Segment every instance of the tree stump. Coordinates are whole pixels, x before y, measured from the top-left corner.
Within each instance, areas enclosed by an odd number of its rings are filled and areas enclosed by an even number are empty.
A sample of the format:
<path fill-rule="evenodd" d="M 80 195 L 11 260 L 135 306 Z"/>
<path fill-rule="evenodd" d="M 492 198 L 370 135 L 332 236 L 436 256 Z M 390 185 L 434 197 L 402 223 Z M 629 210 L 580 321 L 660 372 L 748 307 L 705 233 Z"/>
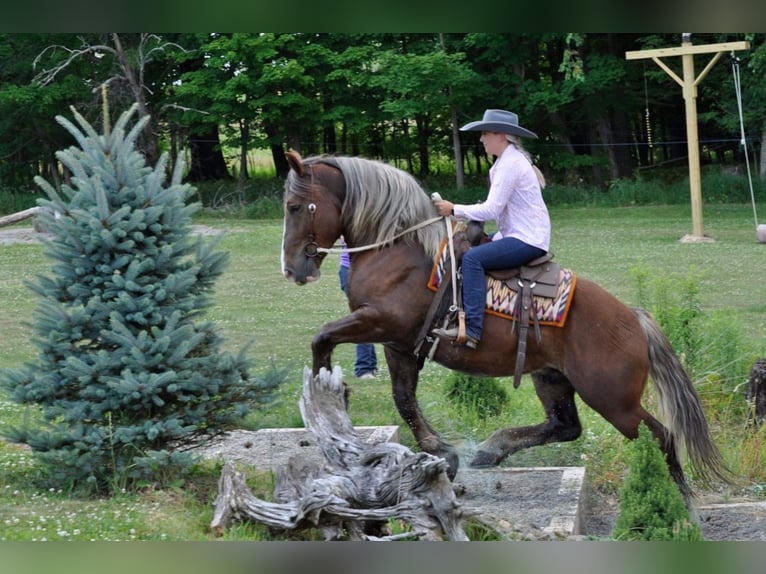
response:
<path fill-rule="evenodd" d="M 294 456 L 283 469 L 278 469 L 273 503 L 256 498 L 246 484 L 244 475 L 227 462 L 222 470 L 211 529 L 220 536 L 233 520 L 257 522 L 281 530 L 321 529 L 326 540 L 390 540 L 404 538 L 462 541 L 468 540 L 462 525 L 464 514 L 448 477 L 446 460 L 423 452 L 415 453 L 400 444 L 385 442 L 367 445 L 356 433 L 346 411 L 341 368 L 337 367 L 331 373 L 323 368 L 315 378 L 309 369 L 304 369 L 303 392 L 299 404 L 304 423 L 314 435 L 325 460 L 322 464 L 301 461 Z M 387 527 L 390 520 L 399 520 L 409 524 L 413 530 L 401 535 L 389 535 Z"/>
<path fill-rule="evenodd" d="M 766 417 L 766 359 L 759 359 L 754 363 L 749 376 L 746 398 L 750 407 L 748 417 L 748 423 L 757 427 L 761 425 Z"/>

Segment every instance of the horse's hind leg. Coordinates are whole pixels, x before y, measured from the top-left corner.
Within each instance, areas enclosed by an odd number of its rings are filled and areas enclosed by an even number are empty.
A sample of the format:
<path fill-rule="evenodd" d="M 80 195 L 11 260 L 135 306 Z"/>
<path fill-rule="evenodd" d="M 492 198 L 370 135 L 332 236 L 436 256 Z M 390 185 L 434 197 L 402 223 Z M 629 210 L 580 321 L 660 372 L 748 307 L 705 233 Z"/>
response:
<path fill-rule="evenodd" d="M 471 467 L 482 467 L 495 466 L 508 456 L 521 449 L 550 443 L 575 440 L 581 433 L 581 426 L 574 399 L 574 389 L 570 381 L 558 370 L 546 369 L 532 374 L 535 391 L 543 406 L 546 419 L 542 424 L 498 430 L 489 438 L 479 445 L 478 450 L 471 462 Z"/>
<path fill-rule="evenodd" d="M 459 461 L 456 449 L 448 443 L 442 440 L 438 433 L 431 428 L 421 411 L 416 398 L 417 385 L 419 376 L 418 360 L 410 353 L 404 353 L 385 346 L 385 354 L 392 382 L 392 388 L 394 401 L 400 415 L 412 432 L 420 448 L 424 451 L 439 457 L 443 457 L 447 462 L 449 467 L 447 472 L 450 479 L 454 478 L 458 469 Z"/>
<path fill-rule="evenodd" d="M 641 422 L 645 423 L 659 443 L 660 448 L 664 455 L 670 475 L 678 487 L 685 500 L 688 509 L 692 509 L 693 492 L 686 481 L 682 466 L 679 461 L 677 447 L 671 435 L 664 426 L 639 404 L 630 410 L 623 412 L 619 417 L 608 413 L 600 412 L 607 420 L 628 439 L 635 439 L 638 435 L 638 428 Z"/>

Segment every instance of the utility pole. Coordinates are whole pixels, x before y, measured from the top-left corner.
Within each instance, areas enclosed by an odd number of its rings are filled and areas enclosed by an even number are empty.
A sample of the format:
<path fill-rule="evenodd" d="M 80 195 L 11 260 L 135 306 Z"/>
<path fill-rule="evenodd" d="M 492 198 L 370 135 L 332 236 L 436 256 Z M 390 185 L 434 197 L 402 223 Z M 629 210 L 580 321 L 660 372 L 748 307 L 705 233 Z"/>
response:
<path fill-rule="evenodd" d="M 732 52 L 736 50 L 749 50 L 751 44 L 746 41 L 721 43 L 702 45 L 691 45 L 691 33 L 683 33 L 680 47 L 625 52 L 626 60 L 651 59 L 675 80 L 682 88 L 685 106 L 691 203 L 693 226 L 692 234 L 686 236 L 682 239 L 690 242 L 711 241 L 704 234 L 702 207 L 700 167 L 696 101 L 698 85 L 725 52 Z M 660 59 L 668 56 L 682 56 L 683 79 L 681 78 Z M 694 62 L 694 54 L 715 54 L 699 75 L 695 79 Z"/>

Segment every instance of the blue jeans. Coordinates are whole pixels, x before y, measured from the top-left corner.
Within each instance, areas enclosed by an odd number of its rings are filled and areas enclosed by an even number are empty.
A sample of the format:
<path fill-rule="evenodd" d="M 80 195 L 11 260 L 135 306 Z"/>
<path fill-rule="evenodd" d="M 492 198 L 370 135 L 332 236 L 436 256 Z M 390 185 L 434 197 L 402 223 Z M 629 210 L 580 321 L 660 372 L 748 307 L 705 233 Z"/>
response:
<path fill-rule="evenodd" d="M 354 368 L 355 377 L 359 377 L 367 373 L 374 373 L 377 369 L 377 360 L 375 348 L 373 344 L 356 344 L 356 358 Z M 349 268 L 341 265 L 339 272 L 340 287 L 347 296 L 348 290 L 347 280 Z"/>
<path fill-rule="evenodd" d="M 486 301 L 486 281 L 485 272 L 491 270 L 508 269 L 520 266 L 545 254 L 544 250 L 529 245 L 513 237 L 507 237 L 473 247 L 466 252 L 462 261 L 463 287 L 463 304 L 465 313 L 466 331 L 467 335 L 476 339 L 481 339 Z"/>

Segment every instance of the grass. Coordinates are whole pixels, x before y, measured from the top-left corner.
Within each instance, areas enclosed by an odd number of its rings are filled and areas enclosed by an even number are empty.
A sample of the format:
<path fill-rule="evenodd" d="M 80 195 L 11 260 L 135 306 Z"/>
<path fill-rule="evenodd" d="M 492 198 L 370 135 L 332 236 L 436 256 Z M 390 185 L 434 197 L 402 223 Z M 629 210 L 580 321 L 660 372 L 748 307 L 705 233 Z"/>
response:
<path fill-rule="evenodd" d="M 717 241 L 706 244 L 682 244 L 678 240 L 692 229 L 689 206 L 648 206 L 617 208 L 551 208 L 555 259 L 584 277 L 598 282 L 628 304 L 637 304 L 639 295 L 633 270 L 646 267 L 653 274 L 700 274 L 699 306 L 706 312 L 719 312 L 739 324 L 749 351 L 766 356 L 766 284 L 763 268 L 764 245 L 756 243 L 749 205 L 705 205 L 705 229 Z M 248 342 L 256 371 L 273 362 L 290 370 L 278 404 L 264 412 L 251 414 L 246 423 L 250 428 L 303 426 L 298 406 L 303 367 L 311 363 L 310 342 L 319 326 L 344 314 L 348 307 L 338 282 L 338 260 L 332 256 L 325 261 L 322 280 L 300 288 L 282 279 L 279 262 L 282 226 L 280 220 L 225 219 L 204 214 L 194 222 L 227 232 L 220 246 L 231 253 L 231 264 L 216 286 L 216 304 L 208 316 L 220 326 L 229 348 L 236 351 Z M 80 499 L 74 494 L 48 490 L 29 451 L 0 441 L 0 540 L 208 540 L 213 538 L 208 530 L 219 467 L 205 463 L 177 489 L 128 492 L 109 499 Z M 527 379 L 514 391 L 509 378 L 501 381 L 508 391 L 508 401 L 500 415 L 479 416 L 451 404 L 445 399 L 448 369 L 426 362 L 419 386 L 419 403 L 432 424 L 448 438 L 468 449 L 500 427 L 539 423 L 543 412 Z M 549 445 L 516 453 L 506 463 L 511 466 L 586 465 L 592 487 L 614 493 L 623 477 L 623 439 L 608 423 L 578 402 L 584 430 L 582 437 L 573 443 Z M 48 269 L 40 245 L 0 246 L 0 296 L 4 303 L 0 318 L 0 368 L 12 368 L 36 356 L 25 321 L 37 303 L 22 281 Z M 703 397 L 725 458 L 737 469 L 744 470 L 754 490 L 764 491 L 763 431 L 750 437 L 743 434 L 740 416 L 744 393 L 731 393 L 729 383 L 725 394 L 709 385 L 700 388 L 716 396 Z M 353 376 L 354 346 L 344 344 L 335 351 L 334 362 L 342 367 L 352 388 L 349 414 L 355 425 L 401 425 L 402 442 L 414 448 L 414 439 L 394 408 L 386 365 L 377 381 L 357 381 Z M 19 424 L 26 414 L 0 394 L 0 424 Z M 230 530 L 226 540 L 267 540 L 273 537 L 262 528 L 243 527 Z M 253 487 L 268 497 L 274 478 L 267 475 L 253 477 Z"/>

